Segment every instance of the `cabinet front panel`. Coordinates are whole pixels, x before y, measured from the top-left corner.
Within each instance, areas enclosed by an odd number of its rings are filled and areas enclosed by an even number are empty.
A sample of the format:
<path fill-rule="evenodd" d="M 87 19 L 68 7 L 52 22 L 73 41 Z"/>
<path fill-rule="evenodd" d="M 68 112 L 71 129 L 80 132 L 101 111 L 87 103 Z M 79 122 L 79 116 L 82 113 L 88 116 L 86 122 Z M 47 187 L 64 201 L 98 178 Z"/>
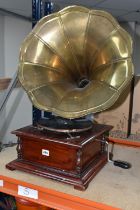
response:
<path fill-rule="evenodd" d="M 35 140 L 30 139 L 22 138 L 22 147 L 23 159 L 29 161 L 38 163 L 42 165 L 47 166 L 53 167 L 59 169 L 74 171 L 76 166 L 76 150 L 73 148 L 72 147 L 70 148 L 64 145 L 54 142 L 50 142 L 46 140 L 45 141 L 41 140 L 33 141 Z"/>

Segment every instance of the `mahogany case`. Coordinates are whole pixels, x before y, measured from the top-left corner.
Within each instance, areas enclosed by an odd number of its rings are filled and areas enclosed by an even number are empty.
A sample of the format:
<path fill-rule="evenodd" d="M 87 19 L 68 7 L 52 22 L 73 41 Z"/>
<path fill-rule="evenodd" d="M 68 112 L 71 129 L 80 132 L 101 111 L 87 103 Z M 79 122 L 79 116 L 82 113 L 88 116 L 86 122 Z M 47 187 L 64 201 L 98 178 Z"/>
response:
<path fill-rule="evenodd" d="M 42 131 L 32 126 L 28 126 L 11 132 L 16 135 L 18 138 L 17 152 L 18 156 L 17 159 L 7 164 L 6 167 L 11 170 L 20 170 L 38 175 L 49 178 L 66 183 L 74 185 L 75 188 L 81 190 L 85 190 L 89 183 L 101 168 L 106 164 L 107 160 L 107 154 L 105 146 L 105 141 L 107 141 L 109 131 L 112 129 L 112 126 L 97 124 L 95 124 L 91 130 L 81 133 L 73 134 L 70 137 L 68 134 L 64 134 L 46 131 Z"/>

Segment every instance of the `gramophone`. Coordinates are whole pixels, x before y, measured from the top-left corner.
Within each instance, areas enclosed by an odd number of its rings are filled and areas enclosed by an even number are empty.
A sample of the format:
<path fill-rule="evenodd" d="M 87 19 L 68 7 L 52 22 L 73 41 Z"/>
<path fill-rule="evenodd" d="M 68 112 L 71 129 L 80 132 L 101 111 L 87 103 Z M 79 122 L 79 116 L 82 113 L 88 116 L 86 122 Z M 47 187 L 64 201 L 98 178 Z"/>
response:
<path fill-rule="evenodd" d="M 91 120 L 93 114 L 107 109 L 113 105 L 130 81 L 133 75 L 133 66 L 131 57 L 132 51 L 132 41 L 130 36 L 109 13 L 98 10 L 90 10 L 84 7 L 78 6 L 71 6 L 65 8 L 57 13 L 49 15 L 41 19 L 23 42 L 20 52 L 18 77 L 21 84 L 27 93 L 34 106 L 43 111 L 48 111 L 53 113 L 52 117 L 48 119 L 44 118 L 40 119 L 35 125 L 30 125 L 12 132 L 18 136 L 17 151 L 18 155 L 17 159 L 7 164 L 6 167 L 11 170 L 16 169 L 35 174 L 73 185 L 76 189 L 85 190 L 89 183 L 98 172 L 107 162 L 107 158 L 106 143 L 108 139 L 109 132 L 113 127 L 110 125 L 103 125 L 95 123 Z"/>

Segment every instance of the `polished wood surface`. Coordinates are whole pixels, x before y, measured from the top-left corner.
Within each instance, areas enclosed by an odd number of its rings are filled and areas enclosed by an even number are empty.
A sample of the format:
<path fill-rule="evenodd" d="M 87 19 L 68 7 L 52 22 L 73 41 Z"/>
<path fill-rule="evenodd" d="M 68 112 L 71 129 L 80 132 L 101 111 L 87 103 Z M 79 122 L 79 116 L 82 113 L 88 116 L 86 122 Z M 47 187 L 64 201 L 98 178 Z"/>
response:
<path fill-rule="evenodd" d="M 8 85 L 10 84 L 11 78 L 0 78 L 0 91 L 3 90 L 7 89 Z"/>
<path fill-rule="evenodd" d="M 97 176 L 90 182 L 89 186 L 86 190 L 82 192 L 74 189 L 72 185 L 68 185 L 61 182 L 57 182 L 54 180 L 45 178 L 31 174 L 20 171 L 19 170 L 11 171 L 5 168 L 5 165 L 17 157 L 16 146 L 4 149 L 0 154 L 0 163 L 1 167 L 0 172 L 0 180 L 4 180 L 4 186 L 0 188 L 0 191 L 18 197 L 34 202 L 39 203 L 37 204 L 48 206 L 55 209 L 59 209 L 68 210 L 68 208 L 79 210 L 89 210 L 93 209 L 104 210 L 112 210 L 120 208 L 121 209 L 125 209 L 125 204 L 129 208 L 125 200 L 121 196 L 121 203 L 117 200 L 118 195 L 122 192 L 121 185 L 123 178 L 122 174 L 119 168 L 115 167 L 110 163 L 107 163 Z M 117 159 L 119 158 L 131 161 L 127 158 L 129 154 L 127 151 L 139 151 L 139 149 L 124 147 L 115 144 L 113 147 L 114 149 L 114 158 Z M 26 198 L 23 196 L 18 195 L 18 185 L 25 187 L 36 190 L 38 191 L 39 195 L 38 199 L 36 201 L 32 198 Z M 129 196 L 132 191 L 135 191 L 135 186 L 134 188 L 132 183 L 131 188 L 133 190 L 128 189 Z M 130 162 L 134 165 L 132 168 L 135 175 L 135 167 L 138 165 L 134 162 Z M 130 199 L 129 205 L 135 203 Z M 130 172 L 130 179 L 135 179 L 134 178 Z M 138 184 L 137 186 L 139 186 L 138 178 L 135 178 Z M 120 188 L 116 188 L 114 187 L 119 184 Z M 123 170 L 123 174 L 128 172 Z M 119 175 L 115 172 L 119 170 Z M 129 197 L 127 193 L 126 198 Z M 111 206 L 117 207 L 115 208 L 109 206 Z M 110 176 L 112 178 L 110 181 Z M 125 181 L 128 183 L 130 181 Z M 137 207 L 133 209 L 138 209 Z M 127 183 L 125 186 L 128 186 Z M 134 152 L 132 155 L 134 156 Z M 123 157 L 127 157 L 124 159 Z M 115 155 L 118 154 L 118 156 Z M 136 156 L 139 157 L 139 155 Z"/>
<path fill-rule="evenodd" d="M 49 178 L 66 183 L 74 185 L 75 188 L 81 190 L 85 190 L 88 186 L 89 183 L 102 167 L 106 164 L 107 160 L 107 153 L 105 149 L 105 141 L 107 140 L 109 131 L 113 126 L 95 124 L 92 130 L 84 132 L 85 133 L 76 134 L 70 137 L 66 134 L 60 134 L 52 132 L 45 132 L 41 131 L 34 127 L 30 126 L 25 127 L 12 132 L 18 136 L 18 144 L 17 148 L 18 158 L 5 166 L 9 169 L 13 170 L 17 169 L 36 174 L 44 177 Z M 48 151 L 48 155 L 43 155 L 42 152 L 43 150 Z"/>
<path fill-rule="evenodd" d="M 7 89 L 10 84 L 10 83 L 12 79 L 10 78 L 0 78 L 0 91 L 3 91 Z M 16 88 L 17 88 L 21 86 L 19 82 L 18 81 L 15 87 Z"/>

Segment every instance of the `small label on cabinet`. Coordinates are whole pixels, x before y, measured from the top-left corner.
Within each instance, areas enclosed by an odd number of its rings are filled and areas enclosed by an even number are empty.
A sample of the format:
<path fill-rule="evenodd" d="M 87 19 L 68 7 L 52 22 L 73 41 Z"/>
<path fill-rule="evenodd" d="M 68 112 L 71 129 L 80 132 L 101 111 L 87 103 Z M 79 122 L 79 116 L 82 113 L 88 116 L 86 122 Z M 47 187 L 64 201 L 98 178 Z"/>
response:
<path fill-rule="evenodd" d="M 49 150 L 43 149 L 42 150 L 42 155 L 47 156 L 49 156 Z"/>
<path fill-rule="evenodd" d="M 18 185 L 18 195 L 20 195 L 30 198 L 38 199 L 38 191 L 33 189 L 31 189 L 27 187 L 25 187 Z"/>
<path fill-rule="evenodd" d="M 4 185 L 4 184 L 3 180 L 0 180 L 0 187 L 3 187 Z"/>

